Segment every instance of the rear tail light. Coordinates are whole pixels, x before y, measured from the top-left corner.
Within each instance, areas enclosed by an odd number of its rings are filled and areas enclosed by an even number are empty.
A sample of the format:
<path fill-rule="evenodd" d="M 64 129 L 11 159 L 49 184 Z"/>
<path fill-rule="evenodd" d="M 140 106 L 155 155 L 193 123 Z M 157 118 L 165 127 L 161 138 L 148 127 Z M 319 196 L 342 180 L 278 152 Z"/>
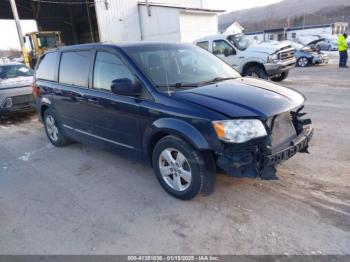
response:
<path fill-rule="evenodd" d="M 32 92 L 35 98 L 36 97 L 40 97 L 41 95 L 39 86 L 38 86 L 34 83 L 33 82 L 32 88 Z"/>

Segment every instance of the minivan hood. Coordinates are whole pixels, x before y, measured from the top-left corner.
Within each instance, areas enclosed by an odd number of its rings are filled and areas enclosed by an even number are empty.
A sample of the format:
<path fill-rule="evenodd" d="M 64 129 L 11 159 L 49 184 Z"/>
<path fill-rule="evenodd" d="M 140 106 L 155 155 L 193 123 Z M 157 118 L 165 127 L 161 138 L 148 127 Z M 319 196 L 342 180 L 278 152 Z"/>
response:
<path fill-rule="evenodd" d="M 253 52 L 261 52 L 269 54 L 272 54 L 280 50 L 280 49 L 288 47 L 288 44 L 282 43 L 273 43 L 263 42 L 265 43 L 251 44 L 246 50 L 246 51 Z"/>
<path fill-rule="evenodd" d="M 203 106 L 232 118 L 243 117 L 252 117 L 265 118 L 285 112 L 294 109 L 303 104 L 305 100 L 303 95 L 291 89 L 280 86 L 266 81 L 250 78 L 237 78 L 239 79 L 225 81 L 183 91 L 174 92 L 172 95 L 202 106 Z"/>
<path fill-rule="evenodd" d="M 0 79 L 0 90 L 3 89 L 7 89 L 20 87 L 31 86 L 33 82 L 33 76 L 24 76 L 22 77 L 11 78 L 5 79 Z"/>

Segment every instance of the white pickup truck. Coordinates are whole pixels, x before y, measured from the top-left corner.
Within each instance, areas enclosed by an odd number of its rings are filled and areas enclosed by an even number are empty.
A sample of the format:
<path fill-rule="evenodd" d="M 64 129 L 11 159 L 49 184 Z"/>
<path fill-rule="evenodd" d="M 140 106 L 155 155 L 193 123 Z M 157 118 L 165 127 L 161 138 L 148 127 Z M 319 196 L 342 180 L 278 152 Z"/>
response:
<path fill-rule="evenodd" d="M 214 54 L 239 71 L 244 76 L 251 76 L 265 79 L 269 78 L 274 81 L 281 81 L 287 78 L 290 69 L 295 67 L 296 61 L 294 54 L 294 50 L 291 45 L 277 42 L 267 43 L 254 43 L 243 34 L 241 33 L 228 35 L 223 34 L 205 37 L 197 40 L 193 43 Z"/>

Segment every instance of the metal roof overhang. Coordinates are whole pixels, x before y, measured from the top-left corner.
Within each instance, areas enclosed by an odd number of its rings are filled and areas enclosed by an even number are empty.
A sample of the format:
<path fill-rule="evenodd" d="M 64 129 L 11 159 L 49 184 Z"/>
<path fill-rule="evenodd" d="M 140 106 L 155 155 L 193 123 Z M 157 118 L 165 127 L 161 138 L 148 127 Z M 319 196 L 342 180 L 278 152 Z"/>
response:
<path fill-rule="evenodd" d="M 34 19 L 37 23 L 39 30 L 44 31 L 61 31 L 63 40 L 67 44 L 83 43 L 90 41 L 90 35 L 89 26 L 87 18 L 87 10 L 86 5 L 78 4 L 86 1 L 78 0 L 16 0 L 17 9 L 21 20 L 26 19 Z M 0 0 L 0 19 L 13 19 L 13 16 L 9 0 Z M 89 6 L 93 8 L 93 0 L 88 0 Z M 96 34 L 98 39 L 97 25 L 94 29 L 94 34 Z M 95 16 L 93 23 L 97 23 Z M 63 4 L 68 2 L 71 4 Z M 91 9 L 91 11 L 95 11 Z"/>

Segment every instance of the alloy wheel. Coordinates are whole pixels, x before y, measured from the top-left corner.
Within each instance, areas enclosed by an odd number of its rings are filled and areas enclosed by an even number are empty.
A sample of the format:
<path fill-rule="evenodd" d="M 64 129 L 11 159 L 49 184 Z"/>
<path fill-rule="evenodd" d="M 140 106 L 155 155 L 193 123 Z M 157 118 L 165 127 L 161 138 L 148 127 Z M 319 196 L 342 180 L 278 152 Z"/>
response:
<path fill-rule="evenodd" d="M 47 131 L 50 138 L 55 142 L 57 142 L 58 138 L 58 136 L 59 132 L 54 119 L 51 115 L 48 115 L 45 120 Z"/>
<path fill-rule="evenodd" d="M 162 177 L 168 186 L 177 191 L 184 191 L 189 188 L 192 180 L 192 174 L 191 169 L 189 163 L 187 159 L 179 150 L 172 148 L 168 148 L 163 150 L 159 157 L 159 169 Z"/>
<path fill-rule="evenodd" d="M 298 65 L 301 67 L 306 67 L 308 63 L 308 61 L 306 57 L 303 57 L 298 60 Z"/>

